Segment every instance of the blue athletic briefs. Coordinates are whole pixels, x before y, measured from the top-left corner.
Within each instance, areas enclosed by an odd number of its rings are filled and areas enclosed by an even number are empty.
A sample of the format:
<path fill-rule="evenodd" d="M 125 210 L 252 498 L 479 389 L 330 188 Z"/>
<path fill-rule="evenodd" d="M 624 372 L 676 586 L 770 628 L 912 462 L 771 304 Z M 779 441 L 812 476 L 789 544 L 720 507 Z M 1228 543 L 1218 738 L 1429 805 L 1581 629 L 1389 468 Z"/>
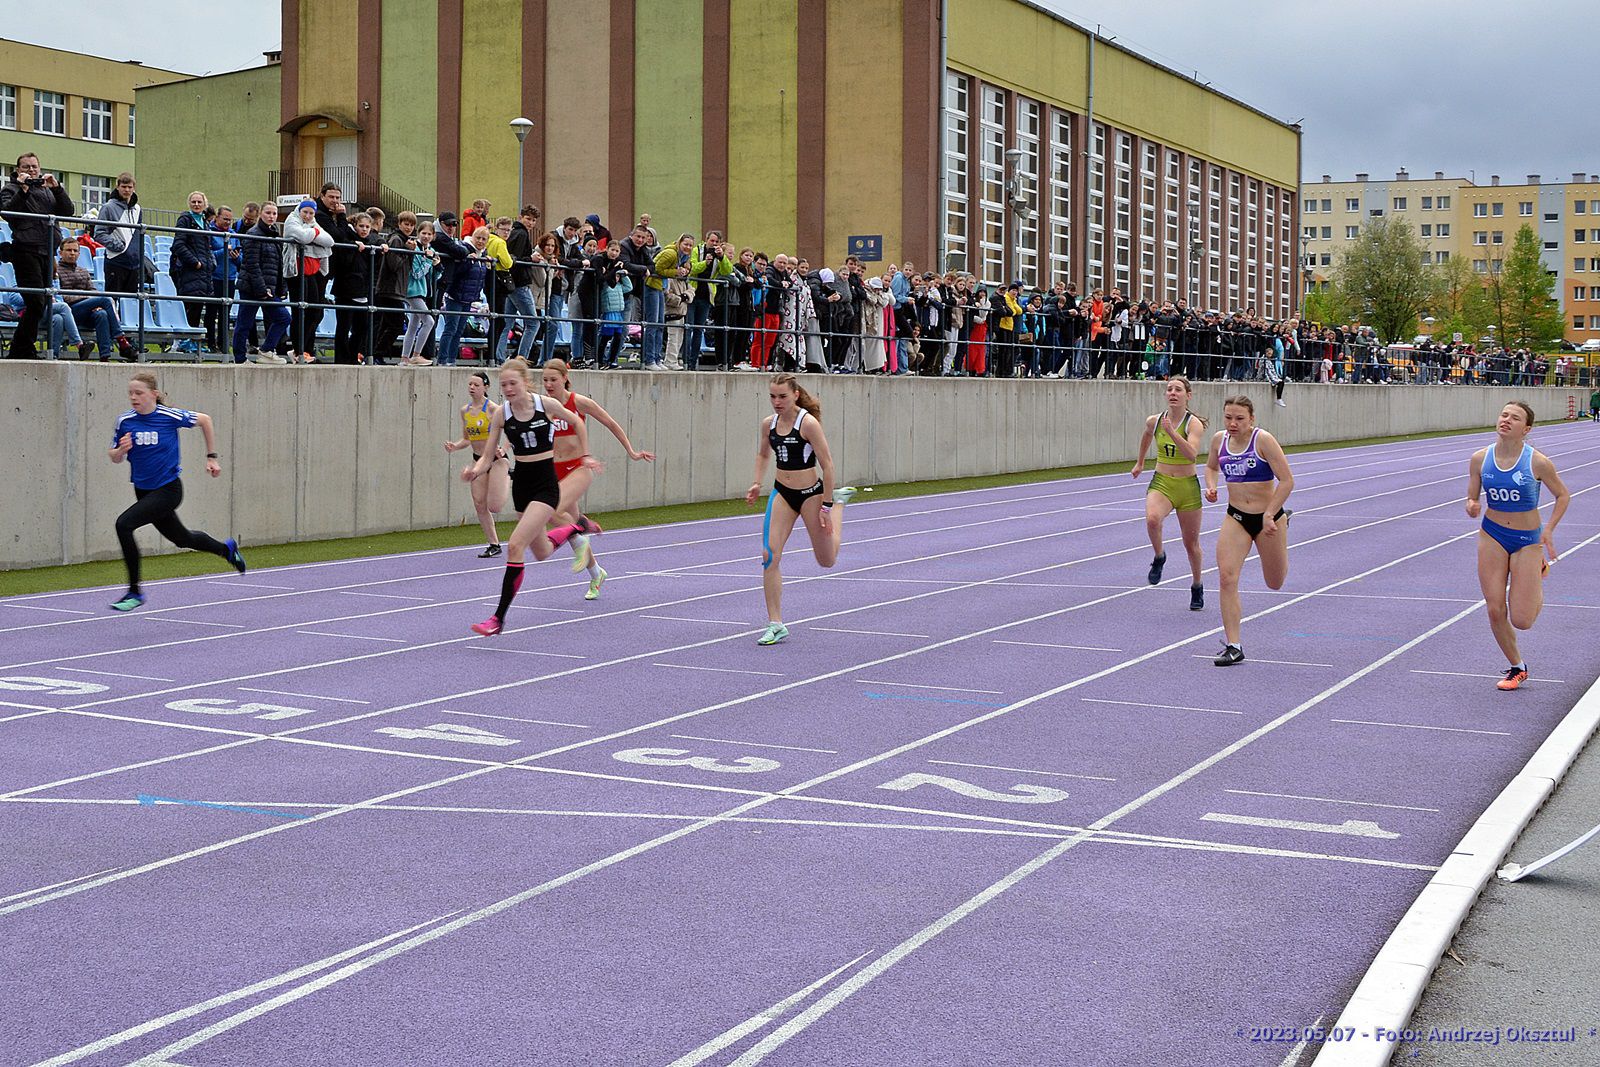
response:
<path fill-rule="evenodd" d="M 125 433 L 133 435 L 133 446 L 127 457 L 130 468 L 130 479 L 136 489 L 157 489 L 177 479 L 181 471 L 179 429 L 194 426 L 196 421 L 194 412 L 159 404 L 150 415 L 141 415 L 135 410 L 128 410 L 119 417 L 110 445 L 115 449 Z"/>

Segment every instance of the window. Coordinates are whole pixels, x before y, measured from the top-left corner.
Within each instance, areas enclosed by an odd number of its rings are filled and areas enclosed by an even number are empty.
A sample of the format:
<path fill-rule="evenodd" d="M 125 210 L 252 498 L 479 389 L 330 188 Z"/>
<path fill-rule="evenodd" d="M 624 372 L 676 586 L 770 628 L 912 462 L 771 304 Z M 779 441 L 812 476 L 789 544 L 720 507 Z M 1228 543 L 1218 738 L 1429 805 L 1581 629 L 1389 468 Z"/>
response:
<path fill-rule="evenodd" d="M 1600 258 L 1591 258 L 1589 262 L 1590 264 L 1590 270 L 1596 272 L 1600 272 Z"/>
<path fill-rule="evenodd" d="M 1556 212 L 1548 212 L 1543 214 L 1543 221 L 1546 223 L 1558 223 L 1560 220 L 1560 215 Z"/>
<path fill-rule="evenodd" d="M 1573 261 L 1573 271 L 1576 273 L 1581 273 L 1586 271 L 1586 266 L 1587 260 L 1583 257 L 1576 257 Z"/>
<path fill-rule="evenodd" d="M 1332 226 L 1325 226 L 1321 228 L 1321 239 L 1332 239 Z"/>
<path fill-rule="evenodd" d="M 1490 263 L 1491 274 L 1498 274 L 1502 272 L 1503 264 L 1503 260 L 1499 259 L 1493 259 Z"/>
<path fill-rule="evenodd" d="M 1574 243 L 1582 243 L 1586 242 L 1587 236 L 1587 230 L 1583 228 L 1576 228 L 1574 231 Z"/>
<path fill-rule="evenodd" d="M 1052 280 L 1073 281 L 1071 247 L 1071 215 L 1072 116 L 1064 111 L 1052 110 L 1053 125 L 1049 171 L 1051 215 L 1050 260 L 1049 272 Z"/>
<path fill-rule="evenodd" d="M 1441 238 L 1450 237 L 1451 225 L 1448 223 L 1439 223 L 1435 225 L 1435 235 Z"/>
<path fill-rule="evenodd" d="M 1544 250 L 1554 251 L 1559 250 L 1559 242 L 1555 241 L 1546 241 L 1543 245 Z"/>
<path fill-rule="evenodd" d="M 1433 198 L 1430 196 L 1423 196 L 1421 199 L 1421 210 L 1432 210 L 1433 206 Z"/>
<path fill-rule="evenodd" d="M 132 147 L 135 143 L 135 113 L 136 109 L 134 105 L 130 105 L 128 108 L 127 144 Z"/>
<path fill-rule="evenodd" d="M 1575 214 L 1585 214 L 1586 202 L 1583 200 L 1577 200 L 1573 202 L 1572 209 Z M 0 87 L 0 99 L 3 99 L 4 87 Z"/>
<path fill-rule="evenodd" d="M 1600 230 L 1590 230 L 1590 240 L 1593 242 L 1600 242 Z"/>
<path fill-rule="evenodd" d="M 1491 206 L 1491 213 L 1493 217 L 1502 217 L 1504 214 L 1504 206 L 1503 202 L 1494 202 Z"/>
<path fill-rule="evenodd" d="M 1481 274 L 1487 273 L 1487 264 L 1486 260 L 1476 259 L 1473 262 L 1473 268 L 1474 272 Z"/>
<path fill-rule="evenodd" d="M 107 142 L 112 141 L 112 106 L 109 101 L 87 98 L 83 99 L 83 139 Z"/>
<path fill-rule="evenodd" d="M 1039 213 L 1040 141 L 1043 107 L 1040 102 L 1017 96 L 1015 113 L 1015 146 L 1023 153 L 1017 164 L 1016 175 L 1020 194 L 1034 210 L 1017 222 L 1014 261 L 1017 277 L 1034 286 L 1039 285 Z"/>
<path fill-rule="evenodd" d="M 1308 240 L 1313 240 L 1317 238 L 1318 228 L 1313 225 L 1303 227 L 1303 237 Z"/>
<path fill-rule="evenodd" d="M 1395 197 L 1393 200 L 1393 210 L 1400 211 L 1407 210 L 1407 197 Z"/>
<path fill-rule="evenodd" d="M 1588 299 L 1595 301 L 1600 301 L 1600 286 L 1590 286 L 1588 293 Z"/>
<path fill-rule="evenodd" d="M 86 175 L 82 179 L 82 199 L 84 211 L 88 213 L 97 213 L 100 208 L 110 197 L 113 181 L 111 177 Z"/>
<path fill-rule="evenodd" d="M 1423 266 L 1429 266 L 1432 262 L 1432 254 L 1428 251 L 1424 251 L 1420 253 L 1420 261 Z"/>
<path fill-rule="evenodd" d="M 0 129 L 16 129 L 16 87 L 8 85 L 0 85 Z"/>
<path fill-rule="evenodd" d="M 951 260 L 970 270 L 975 266 L 968 258 L 968 225 L 970 202 L 969 179 L 969 79 L 964 75 L 947 71 L 945 90 L 945 112 L 946 150 L 945 167 L 946 183 L 944 213 L 945 217 L 945 247 Z"/>
<path fill-rule="evenodd" d="M 1473 206 L 1473 217 L 1487 217 L 1488 211 L 1487 203 L 1475 203 Z"/>
<path fill-rule="evenodd" d="M 1580 330 L 1584 329 L 1585 319 L 1583 315 L 1575 315 L 1573 318 L 1573 329 Z"/>
<path fill-rule="evenodd" d="M 1424 238 L 1428 238 L 1433 236 L 1433 228 L 1431 224 L 1421 224 L 1420 229 L 1420 236 Z"/>
<path fill-rule="evenodd" d="M 1586 295 L 1587 290 L 1585 286 L 1581 285 L 1574 286 L 1574 294 L 1573 299 L 1579 301 L 1584 300 Z"/>
<path fill-rule="evenodd" d="M 1332 212 L 1332 200 L 1326 198 L 1321 200 L 1321 211 L 1326 212 Z"/>
<path fill-rule="evenodd" d="M 1533 202 L 1519 202 L 1519 216 L 1524 216 L 1531 217 L 1533 214 Z"/>
<path fill-rule="evenodd" d="M 34 107 L 33 130 L 37 133 L 58 136 L 65 136 L 65 98 L 63 94 L 45 91 L 36 90 L 34 96 Z"/>
<path fill-rule="evenodd" d="M 1447 251 L 1437 251 L 1434 256 L 1434 263 L 1444 263 L 1449 261 L 1450 257 L 1450 253 Z"/>
<path fill-rule="evenodd" d="M 1473 240 L 1473 245 L 1482 246 L 1488 243 L 1487 231 L 1474 231 Z"/>
<path fill-rule="evenodd" d="M 983 279 L 998 284 L 1004 283 L 1004 249 L 1006 242 L 1004 196 L 1004 151 L 1006 112 L 1005 91 L 985 84 L 982 88 L 980 123 L 980 177 L 981 225 L 979 231 L 979 260 L 973 272 Z"/>
<path fill-rule="evenodd" d="M 1589 213 L 1594 214 L 1600 214 L 1600 200 L 1589 201 Z"/>
<path fill-rule="evenodd" d="M 1317 200 L 1313 198 L 1306 201 L 1304 209 L 1306 213 L 1315 213 L 1317 210 Z"/>
<path fill-rule="evenodd" d="M 1379 208 L 1369 209 L 1369 216 L 1373 218 L 1380 218 L 1384 217 L 1385 213 L 1384 209 Z"/>
<path fill-rule="evenodd" d="M 1326 267 L 1331 265 L 1331 254 L 1327 253 L 1322 253 L 1319 258 L 1319 265 Z"/>
<path fill-rule="evenodd" d="M 1360 227 L 1355 225 L 1350 225 L 1345 227 L 1345 240 L 1355 240 L 1359 238 L 1360 234 Z"/>
<path fill-rule="evenodd" d="M 1502 245 L 1504 242 L 1504 236 L 1503 231 L 1492 231 L 1491 243 L 1495 245 Z"/>
<path fill-rule="evenodd" d="M 1600 315 L 1591 315 L 1589 322 L 1589 328 L 1591 331 L 1596 330 L 1600 330 Z"/>
<path fill-rule="evenodd" d="M 1438 196 L 1436 199 L 1436 208 L 1441 211 L 1450 209 L 1451 203 L 1451 196 Z"/>
<path fill-rule="evenodd" d="M 1348 212 L 1356 212 L 1360 210 L 1360 202 L 1358 198 L 1347 198 L 1345 202 L 1345 210 Z"/>

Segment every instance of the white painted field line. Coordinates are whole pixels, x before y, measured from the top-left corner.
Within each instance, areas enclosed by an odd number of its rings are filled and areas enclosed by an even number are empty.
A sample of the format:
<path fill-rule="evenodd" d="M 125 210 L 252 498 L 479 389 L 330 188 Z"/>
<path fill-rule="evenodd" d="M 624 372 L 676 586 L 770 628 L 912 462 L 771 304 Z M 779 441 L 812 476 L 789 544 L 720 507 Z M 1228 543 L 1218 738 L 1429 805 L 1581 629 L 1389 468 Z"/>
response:
<path fill-rule="evenodd" d="M 150 621 L 233 629 L 248 629 L 243 624 L 224 623 L 146 614 L 133 617 Z"/>
<path fill-rule="evenodd" d="M 529 605 L 520 605 L 521 610 L 528 610 L 567 614 L 584 615 L 588 613 L 582 609 L 564 608 L 546 605 Z M 524 592 L 537 592 L 550 590 L 530 590 Z M 564 588 L 556 585 L 555 589 Z"/>
<path fill-rule="evenodd" d="M 436 598 L 394 594 L 365 592 L 365 591 L 351 591 L 344 593 L 348 596 L 355 596 L 426 602 L 434 602 Z"/>
<path fill-rule="evenodd" d="M 252 582 L 248 582 L 229 579 L 227 583 L 230 587 L 237 586 L 294 592 L 301 591 L 294 587 Z M 165 585 L 191 581 L 208 578 L 228 577 L 225 575 L 207 575 L 165 580 L 160 584 Z M 272 568 L 278 570 L 293 569 L 292 567 Z M 303 590 L 308 592 L 313 590 Z"/>
<path fill-rule="evenodd" d="M 16 603 L 8 601 L 0 601 L 0 605 L 22 609 L 84 615 L 97 615 L 101 613 L 82 609 L 71 609 L 37 605 Z"/>
<path fill-rule="evenodd" d="M 653 662 L 649 665 L 656 667 L 711 672 L 776 677 L 786 676 L 780 672 L 763 671 L 696 666 L 658 662 Z"/>
<path fill-rule="evenodd" d="M 1041 775 L 1098 781 L 1113 782 L 1118 779 L 1109 777 L 1086 775 L 1063 772 L 1047 771 L 954 761 L 929 759 L 928 764 L 987 769 L 1033 775 Z"/>
<path fill-rule="evenodd" d="M 248 737 L 208 747 L 154 758 L 114 768 L 117 773 L 140 769 L 254 743 L 257 739 Z M 53 789 L 100 777 L 106 774 L 107 770 L 96 770 L 53 781 L 21 788 L 0 794 L 0 801 L 10 800 L 30 793 Z"/>
<path fill-rule="evenodd" d="M 472 650 L 502 653 L 582 660 L 590 658 L 583 655 L 524 649 L 512 649 L 484 643 L 467 644 L 465 647 Z"/>
<path fill-rule="evenodd" d="M 1414 806 L 1300 795 L 1236 789 L 1227 789 L 1224 791 L 1233 794 L 1304 800 L 1347 805 L 1422 812 L 1429 813 L 1440 813 L 1440 809 Z"/>
<path fill-rule="evenodd" d="M 13 893 L 6 896 L 0 897 L 0 904 L 45 892 L 109 873 L 117 868 L 113 867 L 68 879 L 57 883 Z"/>
<path fill-rule="evenodd" d="M 1326 668 L 1334 668 L 1335 664 L 1299 661 L 1290 661 L 1249 657 L 1245 662 L 1261 664 L 1300 666 Z M 1210 654 L 1193 654 L 1190 658 L 1210 660 L 1215 657 Z"/>
<path fill-rule="evenodd" d="M 332 633 L 320 631 L 304 630 L 295 630 L 296 633 L 305 635 L 370 641 L 400 644 L 410 643 L 402 639 L 357 635 Z"/>
<path fill-rule="evenodd" d="M 712 624 L 717 625 L 728 625 L 740 627 L 749 627 L 751 624 L 749 620 L 738 621 L 666 616 L 652 615 L 641 615 L 640 618 L 656 621 L 669 621 Z"/>
<path fill-rule="evenodd" d="M 116 678 L 129 678 L 170 683 L 176 681 L 176 679 L 119 672 L 98 671 L 80 668 L 64 667 L 55 667 L 52 669 L 69 672 Z"/>
<path fill-rule="evenodd" d="M 59 710 L 58 708 L 18 701 L 0 699 L 0 707 L 21 709 L 31 711 L 38 711 L 53 712 Z"/>
<path fill-rule="evenodd" d="M 1233 715 L 1242 715 L 1243 711 L 1189 706 L 1181 706 L 1150 703 L 1142 701 L 1134 701 L 1084 697 L 1080 700 L 1085 702 L 1120 705 L 1145 708 L 1157 708 L 1167 710 L 1181 710 Z"/>
<path fill-rule="evenodd" d="M 831 632 L 860 635 L 912 638 L 917 639 L 931 639 L 931 635 L 923 634 L 880 631 L 816 626 L 809 629 Z"/>
<path fill-rule="evenodd" d="M 674 739 L 686 739 L 774 749 L 829 754 L 838 754 L 836 750 L 832 750 L 768 743 L 764 743 L 691 735 L 670 734 Z"/>
<path fill-rule="evenodd" d="M 1502 679 L 1504 674 L 1484 674 L 1464 672 L 1412 669 L 1410 673 L 1485 679 Z M 1536 680 L 1542 682 L 1550 682 L 1560 684 L 1568 684 L 1563 680 L 1539 676 Z"/>
<path fill-rule="evenodd" d="M 939 691 L 989 695 L 1003 695 L 1003 691 L 980 689 L 884 681 L 863 678 L 855 680 L 864 685 L 882 685 Z"/>
<path fill-rule="evenodd" d="M 488 719 L 525 722 L 525 723 L 582 729 L 592 729 L 593 727 L 582 724 L 578 724 L 556 721 L 500 715 L 487 713 L 473 713 L 438 709 L 438 713 Z"/>
<path fill-rule="evenodd" d="M 1326 1015 L 1322 1014 L 1318 1016 L 1314 1023 L 1307 1029 L 1308 1035 L 1292 1046 L 1280 1062 L 1279 1067 L 1297 1067 L 1298 1060 L 1310 1041 L 1309 1032 L 1316 1032 L 1320 1027 Z"/>
<path fill-rule="evenodd" d="M 335 697 L 297 692 L 260 688 L 238 687 L 240 692 L 268 694 L 274 695 L 361 705 L 371 705 L 372 701 Z"/>
<path fill-rule="evenodd" d="M 1081 650 L 1115 652 L 1119 653 L 1124 651 L 1123 649 L 1103 646 L 1086 646 L 1082 645 L 1006 640 L 997 639 L 992 643 L 1009 645 L 1052 648 L 1074 650 Z"/>
<path fill-rule="evenodd" d="M 12 715 L 0 717 L 0 723 L 15 721 L 50 714 L 57 714 L 56 709 L 40 709 Z"/>
<path fill-rule="evenodd" d="M 1331 719 L 1333 723 L 1361 725 L 1461 733 L 1494 736 L 1515 736 L 1508 732 L 1413 724 L 1361 720 Z"/>

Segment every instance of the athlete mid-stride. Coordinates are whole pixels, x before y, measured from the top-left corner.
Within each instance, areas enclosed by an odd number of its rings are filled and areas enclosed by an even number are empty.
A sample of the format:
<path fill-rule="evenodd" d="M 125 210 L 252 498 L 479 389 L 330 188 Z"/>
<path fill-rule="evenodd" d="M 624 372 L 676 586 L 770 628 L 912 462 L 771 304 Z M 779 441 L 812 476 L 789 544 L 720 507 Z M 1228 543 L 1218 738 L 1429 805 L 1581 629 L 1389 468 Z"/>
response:
<path fill-rule="evenodd" d="M 836 486 L 833 460 L 820 421 L 820 404 L 802 387 L 794 374 L 782 373 L 769 380 L 769 398 L 774 414 L 760 421 L 754 479 L 745 496 L 751 505 L 758 499 L 769 457 L 776 457 L 774 488 L 769 496 L 763 530 L 763 587 L 769 623 L 757 644 L 770 646 L 785 639 L 789 632 L 781 620 L 782 579 L 780 569 L 783 548 L 797 520 L 804 520 L 817 563 L 826 569 L 834 565 L 841 545 L 843 507 L 857 491 L 852 487 Z"/>
<path fill-rule="evenodd" d="M 1159 584 L 1167 557 L 1163 544 L 1163 528 L 1166 517 L 1176 510 L 1183 543 L 1191 569 L 1190 610 L 1198 611 L 1204 608 L 1200 535 L 1203 502 L 1195 464 L 1203 439 L 1206 420 L 1188 409 L 1193 389 L 1186 378 L 1178 374 L 1165 382 L 1166 407 L 1158 414 L 1146 417 L 1131 477 L 1138 479 L 1145 468 L 1146 456 L 1153 441 L 1156 448 L 1156 467 L 1146 494 L 1146 527 L 1154 553 L 1147 578 L 1150 585 Z"/>
<path fill-rule="evenodd" d="M 1543 606 L 1542 578 L 1557 556 L 1553 535 L 1572 498 L 1550 459 L 1525 442 L 1535 422 L 1532 407 L 1518 400 L 1506 404 L 1498 416 L 1495 445 L 1475 452 L 1470 459 L 1466 503 L 1468 517 L 1483 519 L 1477 542 L 1477 570 L 1494 638 L 1510 664 L 1496 687 L 1505 691 L 1518 689 L 1530 674 L 1520 651 L 1515 630 L 1531 630 Z M 1549 522 L 1541 528 L 1538 508 L 1541 483 L 1556 495 Z M 1486 511 L 1479 497 L 1487 497 Z"/>

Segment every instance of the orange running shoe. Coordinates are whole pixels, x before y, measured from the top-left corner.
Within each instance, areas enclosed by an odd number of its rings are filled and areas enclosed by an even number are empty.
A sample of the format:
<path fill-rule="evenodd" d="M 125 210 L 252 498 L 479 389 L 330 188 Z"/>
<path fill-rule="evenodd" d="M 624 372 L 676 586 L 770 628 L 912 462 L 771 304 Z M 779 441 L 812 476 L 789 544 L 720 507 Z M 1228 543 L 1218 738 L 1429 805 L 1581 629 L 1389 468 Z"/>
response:
<path fill-rule="evenodd" d="M 1528 679 L 1528 671 L 1525 666 L 1514 666 L 1505 670 L 1504 676 L 1497 684 L 1497 688 L 1503 691 L 1510 691 L 1518 689 L 1523 682 Z"/>

